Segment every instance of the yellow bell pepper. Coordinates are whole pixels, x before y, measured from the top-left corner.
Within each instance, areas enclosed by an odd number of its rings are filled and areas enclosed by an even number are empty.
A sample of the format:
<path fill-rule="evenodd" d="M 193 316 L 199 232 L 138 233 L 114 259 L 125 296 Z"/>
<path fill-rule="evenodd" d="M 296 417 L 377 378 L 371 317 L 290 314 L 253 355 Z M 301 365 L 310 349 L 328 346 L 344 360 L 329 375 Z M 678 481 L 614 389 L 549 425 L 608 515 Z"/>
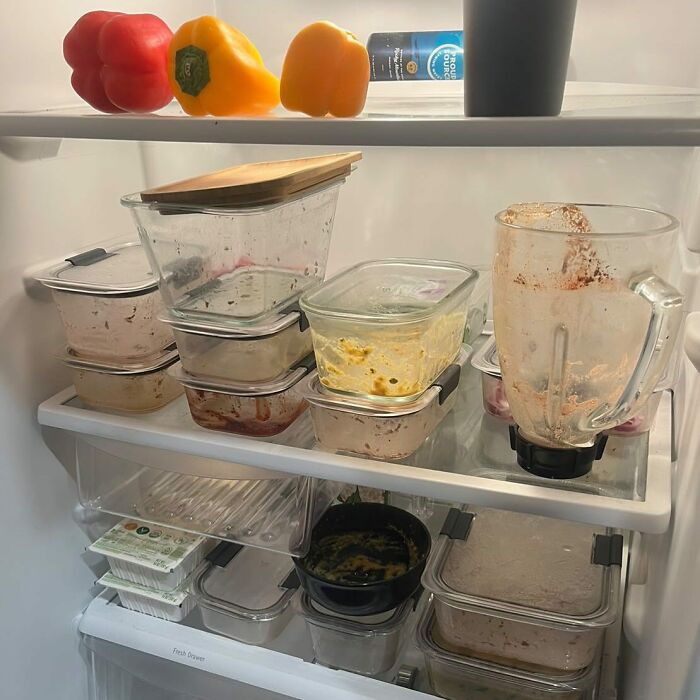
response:
<path fill-rule="evenodd" d="M 368 53 L 364 45 L 352 34 L 327 21 L 319 21 L 305 27 L 293 39 L 286 54 L 281 77 L 281 102 L 289 110 L 303 112 L 311 116 L 318 117 L 330 114 L 337 117 L 352 117 L 360 113 L 364 107 L 370 74 L 370 65 Z"/>
<path fill-rule="evenodd" d="M 168 55 L 168 76 L 173 93 L 184 110 L 190 115 L 239 116 L 264 114 L 279 104 L 279 81 L 264 65 L 260 54 L 254 45 L 242 32 L 213 16 L 204 16 L 183 24 L 174 35 L 170 44 Z"/>

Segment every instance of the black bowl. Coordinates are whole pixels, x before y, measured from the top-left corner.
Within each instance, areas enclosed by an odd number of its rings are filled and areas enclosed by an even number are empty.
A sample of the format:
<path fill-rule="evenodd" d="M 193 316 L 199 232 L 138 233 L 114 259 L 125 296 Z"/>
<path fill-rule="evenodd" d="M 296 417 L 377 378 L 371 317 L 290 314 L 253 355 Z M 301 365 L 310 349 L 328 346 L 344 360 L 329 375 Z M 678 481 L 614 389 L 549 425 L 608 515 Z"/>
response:
<path fill-rule="evenodd" d="M 378 503 L 339 504 L 328 510 L 313 529 L 311 537 L 311 548 L 325 536 L 351 531 L 397 531 L 415 545 L 418 555 L 417 562 L 409 570 L 397 577 L 382 581 L 363 583 L 349 583 L 325 580 L 310 570 L 308 557 L 293 559 L 302 587 L 314 602 L 339 614 L 360 616 L 381 613 L 397 607 L 412 595 L 420 585 L 421 578 L 431 547 L 431 536 L 424 524 L 415 516 L 399 508 Z"/>

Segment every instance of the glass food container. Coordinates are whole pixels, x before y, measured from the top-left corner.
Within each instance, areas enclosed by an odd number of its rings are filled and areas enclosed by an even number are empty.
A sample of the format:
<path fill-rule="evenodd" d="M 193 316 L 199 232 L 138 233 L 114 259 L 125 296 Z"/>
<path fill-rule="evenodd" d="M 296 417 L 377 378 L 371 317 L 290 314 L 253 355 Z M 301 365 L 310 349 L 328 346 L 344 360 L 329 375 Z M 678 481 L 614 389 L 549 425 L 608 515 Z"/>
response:
<path fill-rule="evenodd" d="M 277 315 L 257 325 L 239 329 L 235 329 L 219 324 L 185 321 L 171 315 L 161 317 L 172 328 L 184 370 L 190 374 L 238 382 L 267 382 L 287 372 L 291 366 L 312 352 L 311 335 L 299 312 L 293 312 Z"/>
<path fill-rule="evenodd" d="M 592 663 L 605 630 L 617 618 L 623 538 L 609 530 L 543 517 L 483 508 L 474 508 L 470 511 L 451 509 L 423 578 L 423 586 L 434 594 L 436 628 L 444 648 L 454 652 L 516 667 L 536 666 L 561 672 L 583 669 Z"/>
<path fill-rule="evenodd" d="M 479 274 L 475 270 L 455 263 L 412 259 L 392 259 L 383 261 L 364 262 L 349 269 L 302 296 L 300 304 L 310 323 L 320 384 L 333 392 L 377 401 L 384 404 L 413 400 L 426 389 L 457 356 L 463 339 L 467 310 L 467 301 Z"/>
<path fill-rule="evenodd" d="M 479 274 L 477 281 L 469 298 L 467 318 L 465 327 L 464 340 L 465 344 L 472 345 L 479 337 L 482 333 L 486 325 L 488 318 L 489 303 L 491 294 L 491 266 L 477 265 L 471 265 Z"/>
<path fill-rule="evenodd" d="M 586 474 L 605 449 L 603 431 L 625 422 L 648 399 L 658 382 L 671 356 L 682 317 L 682 295 L 665 281 L 674 255 L 678 223 L 673 217 L 654 211 L 620 205 L 517 204 L 497 215 L 497 242 L 493 268 L 494 326 L 505 389 L 516 425 L 513 442 L 521 468 L 549 478 L 570 478 Z"/>
<path fill-rule="evenodd" d="M 307 189 L 280 203 L 261 205 L 211 206 L 141 201 L 140 193 L 122 197 L 121 203 L 130 209 L 154 270 L 160 278 L 160 287 L 166 306 L 175 316 L 186 319 L 235 325 L 256 324 L 271 314 L 281 310 L 299 297 L 303 291 L 318 285 L 324 278 L 339 190 L 346 179 L 341 178 Z"/>
<path fill-rule="evenodd" d="M 187 374 L 179 363 L 170 369 L 170 377 L 183 384 L 193 421 L 204 428 L 250 436 L 271 436 L 280 433 L 292 424 L 307 407 L 301 388 L 301 381 L 314 366 L 313 354 L 284 374 L 269 382 L 233 382 Z"/>
<path fill-rule="evenodd" d="M 495 338 L 491 337 L 475 352 L 472 358 L 472 365 L 482 373 L 482 395 L 484 410 L 490 415 L 513 423 L 513 418 L 500 374 L 500 368 Z M 652 427 L 661 398 L 662 392 L 672 387 L 675 374 L 670 364 L 669 367 L 644 405 L 640 407 L 629 420 L 604 432 L 613 435 L 636 436 L 648 432 Z"/>
<path fill-rule="evenodd" d="M 598 655 L 585 669 L 565 674 L 548 672 L 544 670 L 521 670 L 452 652 L 443 647 L 443 643 L 436 628 L 433 604 L 426 606 L 416 631 L 416 642 L 425 659 L 430 685 L 437 695 L 448 700 L 549 700 L 593 700 L 599 676 L 599 660 Z"/>
<path fill-rule="evenodd" d="M 164 307 L 158 289 L 158 283 L 149 266 L 147 258 L 140 244 L 124 241 L 70 255 L 65 260 L 42 271 L 35 278 L 50 289 L 63 324 L 68 344 L 76 354 L 86 358 L 114 362 L 128 362 L 157 354 L 173 342 L 172 333 L 158 318 Z"/>
<path fill-rule="evenodd" d="M 329 667 L 345 670 L 368 676 L 376 676 L 390 670 L 396 662 L 407 624 L 407 620 L 414 608 L 415 597 L 410 598 L 397 608 L 388 612 L 364 617 L 341 616 L 325 609 L 312 601 L 306 593 L 302 593 L 299 599 L 299 608 L 305 619 L 312 641 L 316 662 Z"/>
<path fill-rule="evenodd" d="M 379 406 L 374 403 L 325 391 L 320 385 L 317 373 L 311 373 L 302 385 L 303 394 L 310 406 L 310 412 L 316 438 L 320 445 L 329 450 L 338 450 L 383 459 L 401 459 L 415 452 L 449 412 L 455 404 L 461 372 L 469 356 L 469 350 L 463 347 L 454 363 L 450 364 L 431 385 L 413 401 L 393 406 Z"/>
<path fill-rule="evenodd" d="M 84 403 L 93 408 L 136 413 L 144 413 L 158 410 L 182 394 L 182 386 L 175 380 L 169 376 L 166 370 L 178 360 L 177 348 L 173 345 L 159 354 L 131 364 L 122 364 L 88 361 L 78 357 L 70 348 L 60 357 L 71 370 L 74 385 L 77 394 Z"/>
<path fill-rule="evenodd" d="M 292 601 L 299 584 L 290 557 L 263 549 L 256 549 L 230 543 L 222 543 L 207 556 L 212 565 L 201 571 L 193 581 L 193 590 L 199 604 L 204 625 L 212 631 L 251 645 L 263 645 L 275 639 L 284 629 L 293 615 Z"/>

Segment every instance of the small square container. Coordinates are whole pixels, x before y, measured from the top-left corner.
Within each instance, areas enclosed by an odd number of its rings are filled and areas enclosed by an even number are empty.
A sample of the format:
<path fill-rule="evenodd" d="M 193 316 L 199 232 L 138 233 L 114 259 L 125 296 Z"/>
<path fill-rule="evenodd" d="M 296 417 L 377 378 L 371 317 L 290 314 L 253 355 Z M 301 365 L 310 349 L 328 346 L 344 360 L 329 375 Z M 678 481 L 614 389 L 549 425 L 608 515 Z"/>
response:
<path fill-rule="evenodd" d="M 166 306 L 175 316 L 185 319 L 238 326 L 258 323 L 298 299 L 302 292 L 318 285 L 324 278 L 339 190 L 345 180 L 344 176 L 301 191 L 281 202 L 264 205 L 241 204 L 216 206 L 142 201 L 139 193 L 122 197 L 121 204 L 131 210 L 143 244 L 160 279 L 160 287 Z"/>
<path fill-rule="evenodd" d="M 235 382 L 196 376 L 186 373 L 179 362 L 168 371 L 171 377 L 184 385 L 185 393 L 193 420 L 203 428 L 251 436 L 270 436 L 279 434 L 291 425 L 307 407 L 301 388 L 301 380 L 313 369 L 314 363 L 311 355 L 284 374 L 269 382 Z"/>
<path fill-rule="evenodd" d="M 310 331 L 297 310 L 288 313 L 278 314 L 259 324 L 235 329 L 220 324 L 186 321 L 171 315 L 163 316 L 163 320 L 171 326 L 179 352 L 183 369 L 190 374 L 238 382 L 267 382 L 287 372 L 291 366 L 311 353 L 312 347 Z"/>
<path fill-rule="evenodd" d="M 111 571 L 116 577 L 160 591 L 172 591 L 180 586 L 203 559 L 210 542 L 207 538 L 182 531 L 168 529 L 129 519 L 124 519 L 89 546 L 89 550 L 106 556 Z"/>
<path fill-rule="evenodd" d="M 196 599 L 188 593 L 185 586 L 173 591 L 161 591 L 119 578 L 108 572 L 97 582 L 101 585 L 117 591 L 121 604 L 125 608 L 163 619 L 175 622 L 181 622 L 196 606 Z"/>
<path fill-rule="evenodd" d="M 382 459 L 402 459 L 416 451 L 454 406 L 462 369 L 468 360 L 470 349 L 463 347 L 455 361 L 414 401 L 386 407 L 361 399 L 339 395 L 325 390 L 320 384 L 317 373 L 311 373 L 302 386 L 304 395 L 310 406 L 310 412 L 317 440 L 322 447 Z"/>
<path fill-rule="evenodd" d="M 310 323 L 320 385 L 335 392 L 388 404 L 415 400 L 458 355 L 463 339 L 469 294 L 479 275 L 473 269 L 454 263 L 412 259 L 391 259 L 361 263 L 349 269 L 302 296 L 300 304 Z"/>
<path fill-rule="evenodd" d="M 430 684 L 436 694 L 448 700 L 549 700 L 594 700 L 598 681 L 600 661 L 598 654 L 587 668 L 567 674 L 563 674 L 534 670 L 521 670 L 454 653 L 443 647 L 435 625 L 435 613 L 433 605 L 429 604 L 425 608 L 416 631 L 416 643 L 424 656 Z"/>
<path fill-rule="evenodd" d="M 147 258 L 140 243 L 123 241 L 68 256 L 65 261 L 44 270 L 35 277 L 38 281 L 50 288 L 63 324 L 68 344 L 77 355 L 89 359 L 117 362 L 130 362 L 157 354 L 174 341 L 170 329 L 157 318 L 164 308 L 158 289 L 158 280 L 151 272 Z"/>
<path fill-rule="evenodd" d="M 415 606 L 415 596 L 407 600 L 399 607 L 387 612 L 371 616 L 357 617 L 341 616 L 322 607 L 310 599 L 305 592 L 299 598 L 300 613 L 304 616 L 312 641 L 316 662 L 326 666 L 353 672 L 367 676 L 376 676 L 390 670 L 395 665 L 407 625 L 407 621 Z"/>
<path fill-rule="evenodd" d="M 470 511 L 453 509 L 449 512 L 433 555 L 423 575 L 423 586 L 434 594 L 436 629 L 444 649 L 514 667 L 528 668 L 537 667 L 563 672 L 583 669 L 592 663 L 606 628 L 617 619 L 622 551 L 622 537 L 611 530 L 556 519 L 484 508 L 474 508 Z"/>
<path fill-rule="evenodd" d="M 158 410 L 182 394 L 182 387 L 178 382 L 169 376 L 166 370 L 178 360 L 177 348 L 173 345 L 159 354 L 131 364 L 122 364 L 87 361 L 77 356 L 70 348 L 60 357 L 71 370 L 75 389 L 81 400 L 92 408 L 134 413 L 144 413 Z"/>
<path fill-rule="evenodd" d="M 192 587 L 200 608 L 204 625 L 212 631 L 251 645 L 263 645 L 275 639 L 284 629 L 293 615 L 292 601 L 299 584 L 290 557 L 266 550 L 252 548 L 230 543 L 222 543 L 207 556 L 212 565 L 196 574 Z"/>
<path fill-rule="evenodd" d="M 512 423 L 513 418 L 501 377 L 499 361 L 495 337 L 491 336 L 474 354 L 471 365 L 482 372 L 482 396 L 484 409 L 488 414 Z M 652 427 L 655 416 L 658 409 L 663 391 L 668 389 L 672 386 L 675 375 L 670 364 L 668 370 L 664 373 L 655 390 L 640 409 L 628 421 L 604 432 L 611 435 L 630 436 L 636 436 L 649 432 Z"/>

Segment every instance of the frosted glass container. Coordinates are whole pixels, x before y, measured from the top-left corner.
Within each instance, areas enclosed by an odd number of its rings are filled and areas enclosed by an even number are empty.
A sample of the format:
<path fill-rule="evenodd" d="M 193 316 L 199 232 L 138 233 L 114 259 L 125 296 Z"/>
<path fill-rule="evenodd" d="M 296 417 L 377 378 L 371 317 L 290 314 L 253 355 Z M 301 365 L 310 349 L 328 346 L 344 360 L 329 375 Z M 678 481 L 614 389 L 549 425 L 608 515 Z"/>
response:
<path fill-rule="evenodd" d="M 386 404 L 414 399 L 457 357 L 463 340 L 469 295 L 479 275 L 475 270 L 455 263 L 413 259 L 390 259 L 360 263 L 329 280 L 320 287 L 303 295 L 300 304 L 310 323 L 320 383 L 329 390 Z"/>
<path fill-rule="evenodd" d="M 172 332 L 157 318 L 164 308 L 158 289 L 156 277 L 152 274 L 144 251 L 138 243 L 121 241 L 67 256 L 64 262 L 54 265 L 38 273 L 36 279 L 50 288 L 64 328 L 68 344 L 76 354 L 87 359 L 121 362 L 129 362 L 156 354 L 173 342 Z"/>
<path fill-rule="evenodd" d="M 199 604 L 204 625 L 212 631 L 251 645 L 261 645 L 269 643 L 281 633 L 293 615 L 292 600 L 299 584 L 290 557 L 266 550 L 240 547 L 236 545 L 228 545 L 233 550 L 233 556 L 223 567 L 213 564 L 198 575 L 193 583 L 193 590 Z"/>
<path fill-rule="evenodd" d="M 70 368 L 76 392 L 84 403 L 93 408 L 133 413 L 145 413 L 157 410 L 168 404 L 182 394 L 182 386 L 167 374 L 167 369 L 178 360 L 177 350 L 171 348 L 158 355 L 130 365 L 120 365 L 94 362 L 81 359 L 68 349 L 61 357 L 66 365 Z"/>
<path fill-rule="evenodd" d="M 443 646 L 451 651 L 511 666 L 528 668 L 534 666 L 561 671 L 579 670 L 591 664 L 607 627 L 617 619 L 620 578 L 619 561 L 609 561 L 599 558 L 613 541 L 613 532 L 581 524 L 537 516 L 483 508 L 472 508 L 473 519 L 467 533 L 461 532 L 453 539 L 447 534 L 441 534 L 434 554 L 423 577 L 423 586 L 434 594 L 436 625 Z M 469 523 L 467 513 L 455 510 L 460 522 Z M 621 558 L 621 539 L 616 535 L 616 543 Z"/>
<path fill-rule="evenodd" d="M 599 673 L 599 660 L 598 655 L 586 669 L 570 673 L 539 671 L 534 669 L 522 670 L 455 653 L 444 648 L 442 640 L 436 630 L 433 605 L 427 605 L 417 628 L 416 643 L 424 656 L 430 684 L 437 695 L 448 700 L 553 700 L 594 700 Z"/>
<path fill-rule="evenodd" d="M 326 449 L 343 451 L 383 459 L 401 459 L 414 453 L 437 427 L 455 404 L 461 371 L 468 359 L 468 350 L 463 348 L 455 362 L 442 373 L 436 382 L 412 402 L 385 407 L 325 391 L 320 385 L 317 374 L 312 372 L 302 385 L 303 394 L 310 406 L 310 412 L 317 442 Z"/>
<path fill-rule="evenodd" d="M 506 395 L 521 437 L 533 444 L 550 448 L 585 448 L 593 445 L 597 434 L 625 422 L 649 397 L 669 362 L 681 321 L 683 296 L 666 282 L 675 252 L 678 222 L 664 213 L 624 206 L 556 204 L 517 204 L 497 215 L 496 253 L 493 267 L 494 327 Z"/>
<path fill-rule="evenodd" d="M 278 316 L 267 322 L 246 328 L 246 333 L 220 325 L 177 321 L 176 317 L 169 316 L 164 319 L 171 325 L 184 370 L 193 375 L 240 382 L 267 382 L 287 372 L 291 366 L 312 352 L 311 334 L 307 326 L 302 330 L 298 311 Z"/>
<path fill-rule="evenodd" d="M 170 376 L 185 385 L 185 393 L 193 420 L 203 428 L 251 436 L 270 436 L 282 433 L 308 408 L 301 389 L 301 381 L 313 365 L 312 361 L 309 366 L 298 366 L 272 381 L 257 383 L 253 382 L 239 383 L 191 375 L 183 370 L 179 364 L 170 369 Z"/>
<path fill-rule="evenodd" d="M 326 610 L 312 601 L 307 594 L 303 593 L 299 599 L 299 608 L 305 619 L 312 641 L 316 662 L 329 667 L 345 670 L 367 676 L 376 676 L 391 669 L 396 662 L 410 615 L 413 609 L 415 601 L 413 597 L 394 610 L 374 616 L 359 617 L 340 616 L 336 613 Z"/>
<path fill-rule="evenodd" d="M 139 194 L 124 196 L 121 201 L 133 214 L 141 240 L 159 277 L 161 293 L 168 309 L 177 317 L 236 325 L 253 324 L 293 303 L 304 290 L 317 286 L 324 278 L 338 195 L 344 179 L 310 189 L 282 203 L 254 206 L 204 206 L 142 202 Z"/>

